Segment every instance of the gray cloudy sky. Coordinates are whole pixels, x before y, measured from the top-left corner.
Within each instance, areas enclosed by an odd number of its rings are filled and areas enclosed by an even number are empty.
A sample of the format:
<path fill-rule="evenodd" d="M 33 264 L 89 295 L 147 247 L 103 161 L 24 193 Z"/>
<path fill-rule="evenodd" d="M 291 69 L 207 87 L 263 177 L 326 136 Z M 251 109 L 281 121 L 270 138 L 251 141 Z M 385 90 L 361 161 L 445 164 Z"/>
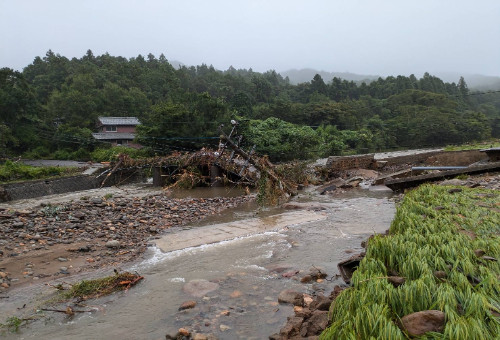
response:
<path fill-rule="evenodd" d="M 170 60 L 177 60 L 189 65 L 212 64 L 219 69 L 227 69 L 231 64 L 236 68 L 252 68 L 257 71 L 275 70 L 282 71 L 292 68 L 314 68 L 319 70 L 382 75 L 420 75 L 424 72 L 453 72 L 500 76 L 500 0 L 303 0 L 177 0 L 0 0 L 0 66 L 21 69 L 32 62 L 35 56 L 44 56 L 48 49 L 67 57 L 82 57 L 89 48 L 98 56 L 108 51 L 111 55 L 129 57 L 151 53 L 158 57 L 162 52 Z"/>

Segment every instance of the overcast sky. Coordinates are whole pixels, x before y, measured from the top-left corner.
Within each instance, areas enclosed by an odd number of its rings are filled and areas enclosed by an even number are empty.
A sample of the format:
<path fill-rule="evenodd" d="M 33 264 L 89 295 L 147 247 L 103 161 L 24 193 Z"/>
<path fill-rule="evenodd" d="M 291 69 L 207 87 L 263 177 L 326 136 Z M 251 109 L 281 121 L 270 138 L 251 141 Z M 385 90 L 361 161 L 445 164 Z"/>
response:
<path fill-rule="evenodd" d="M 230 65 L 236 68 L 252 68 L 256 71 L 276 70 L 283 71 L 293 68 L 311 68 L 333 72 L 348 72 L 373 75 L 402 75 L 443 72 L 500 76 L 500 0 L 335 0 L 176 0 L 0 0 L 0 67 L 8 67 L 20 70 L 32 62 L 36 56 L 44 56 L 49 49 L 69 58 L 83 56 L 90 48 L 96 56 L 105 53 L 128 58 L 151 53 L 158 57 L 162 52 L 170 61 L 177 60 L 189 65 L 211 64 L 218 69 L 226 70 Z"/>

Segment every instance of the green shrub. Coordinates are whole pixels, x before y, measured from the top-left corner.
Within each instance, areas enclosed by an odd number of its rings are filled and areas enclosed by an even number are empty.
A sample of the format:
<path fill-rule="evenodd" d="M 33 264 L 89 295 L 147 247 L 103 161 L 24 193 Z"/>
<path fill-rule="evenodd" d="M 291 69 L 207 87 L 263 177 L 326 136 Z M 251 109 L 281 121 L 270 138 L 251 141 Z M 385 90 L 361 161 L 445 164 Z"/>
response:
<path fill-rule="evenodd" d="M 76 151 L 71 153 L 69 159 L 73 160 L 82 161 L 87 161 L 91 160 L 91 156 L 90 152 L 87 149 L 81 148 Z"/>
<path fill-rule="evenodd" d="M 71 157 L 71 153 L 70 151 L 63 149 L 65 150 L 58 150 L 53 154 L 53 158 L 57 160 L 69 160 Z"/>
<path fill-rule="evenodd" d="M 24 156 L 25 158 L 34 159 L 45 159 L 49 157 L 50 156 L 50 152 L 49 149 L 43 146 L 39 146 L 34 149 L 30 151 L 25 153 Z"/>

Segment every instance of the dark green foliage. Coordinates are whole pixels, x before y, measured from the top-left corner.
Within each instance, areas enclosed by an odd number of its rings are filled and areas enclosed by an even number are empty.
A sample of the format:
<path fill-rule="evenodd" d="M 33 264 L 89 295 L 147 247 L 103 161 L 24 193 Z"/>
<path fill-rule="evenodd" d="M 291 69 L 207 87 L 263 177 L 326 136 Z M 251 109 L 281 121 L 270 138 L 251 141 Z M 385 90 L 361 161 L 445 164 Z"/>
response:
<path fill-rule="evenodd" d="M 151 54 L 128 59 L 107 54 L 96 56 L 90 50 L 80 58 L 69 59 L 49 50 L 44 57 L 38 57 L 20 73 L 9 69 L 0 69 L 0 156 L 26 155 L 40 157 L 70 158 L 77 156 L 82 159 L 87 157 L 82 150 L 90 152 L 97 146 L 91 134 L 96 128 L 97 116 L 136 116 L 144 124 L 139 129 L 139 141 L 161 154 L 175 150 L 185 151 L 217 146 L 218 126 L 236 116 L 249 120 L 261 120 L 251 123 L 264 131 L 270 118 L 314 129 L 293 127 L 299 135 L 296 139 L 285 133 L 278 133 L 281 144 L 291 144 L 278 150 L 275 142 L 257 141 L 259 152 L 268 154 L 275 160 L 286 160 L 292 157 L 290 150 L 297 147 L 296 140 L 305 140 L 304 150 L 298 148 L 296 158 L 327 156 L 331 154 L 366 152 L 406 147 L 430 147 L 500 136 L 500 94 L 477 95 L 468 88 L 465 79 L 461 78 L 456 83 L 447 83 L 427 73 L 419 80 L 413 75 L 381 78 L 369 83 L 357 83 L 338 78 L 324 79 L 318 74 L 309 82 L 293 85 L 273 70 L 263 73 L 231 67 L 224 72 L 207 65 L 173 68 L 164 55 L 157 58 Z M 314 151 L 309 142 L 314 140 L 318 143 Z M 255 141 L 258 135 L 245 138 Z"/>
<path fill-rule="evenodd" d="M 295 159 L 306 159 L 314 157 L 319 141 L 317 135 L 313 129 L 307 126 L 300 126 L 292 124 L 276 118 L 269 118 L 264 121 L 250 121 L 247 126 L 244 134 L 248 137 L 248 143 L 256 145 L 256 151 L 262 154 L 267 154 L 271 161 L 287 161 Z"/>

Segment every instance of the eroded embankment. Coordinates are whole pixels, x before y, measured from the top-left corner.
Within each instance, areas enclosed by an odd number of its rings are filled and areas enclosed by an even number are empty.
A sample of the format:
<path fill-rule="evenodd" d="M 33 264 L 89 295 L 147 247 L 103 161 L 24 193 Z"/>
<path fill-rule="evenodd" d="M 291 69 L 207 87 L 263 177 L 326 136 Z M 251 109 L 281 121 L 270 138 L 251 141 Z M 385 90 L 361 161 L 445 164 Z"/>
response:
<path fill-rule="evenodd" d="M 494 339 L 500 334 L 499 312 L 500 306 L 500 266 L 498 262 L 500 255 L 500 192 L 478 189 L 425 185 L 406 195 L 391 225 L 389 235 L 377 235 L 369 241 L 366 255 L 352 279 L 353 286 L 343 291 L 331 306 L 332 325 L 322 333 L 321 339 L 404 339 L 425 334 L 426 338 L 441 339 Z"/>

